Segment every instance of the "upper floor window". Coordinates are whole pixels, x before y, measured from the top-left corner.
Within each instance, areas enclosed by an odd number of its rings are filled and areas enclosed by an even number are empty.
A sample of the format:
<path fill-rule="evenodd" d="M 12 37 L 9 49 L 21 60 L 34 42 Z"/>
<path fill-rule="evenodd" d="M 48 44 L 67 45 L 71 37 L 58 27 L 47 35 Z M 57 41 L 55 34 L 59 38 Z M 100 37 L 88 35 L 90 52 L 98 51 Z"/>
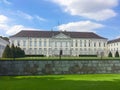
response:
<path fill-rule="evenodd" d="M 17 41 L 17 46 L 20 46 L 20 41 Z M 24 42 L 23 43 L 24 45 Z"/>
<path fill-rule="evenodd" d="M 77 47 L 78 46 L 77 41 L 76 39 L 75 46 Z"/>
<path fill-rule="evenodd" d="M 42 46 L 42 41 L 39 41 L 39 46 Z"/>
<path fill-rule="evenodd" d="M 99 47 L 101 47 L 101 43 L 99 41 Z"/>
<path fill-rule="evenodd" d="M 57 47 L 57 42 L 55 42 L 55 47 Z"/>
<path fill-rule="evenodd" d="M 46 47 L 46 39 L 44 42 L 44 47 Z"/>
<path fill-rule="evenodd" d="M 86 39 L 84 42 L 84 47 L 86 47 Z"/>
<path fill-rule="evenodd" d="M 96 43 L 94 41 L 94 47 L 96 47 Z"/>
<path fill-rule="evenodd" d="M 82 47 L 82 40 L 80 40 L 80 47 Z"/>
<path fill-rule="evenodd" d="M 26 46 L 26 41 L 24 39 L 23 44 L 23 46 Z"/>
<path fill-rule="evenodd" d="M 32 46 L 32 41 L 30 41 L 30 46 Z"/>
<path fill-rule="evenodd" d="M 37 44 L 37 41 L 34 41 L 34 45 L 36 48 Z"/>
<path fill-rule="evenodd" d="M 104 43 L 104 48 L 106 45 L 106 43 Z"/>

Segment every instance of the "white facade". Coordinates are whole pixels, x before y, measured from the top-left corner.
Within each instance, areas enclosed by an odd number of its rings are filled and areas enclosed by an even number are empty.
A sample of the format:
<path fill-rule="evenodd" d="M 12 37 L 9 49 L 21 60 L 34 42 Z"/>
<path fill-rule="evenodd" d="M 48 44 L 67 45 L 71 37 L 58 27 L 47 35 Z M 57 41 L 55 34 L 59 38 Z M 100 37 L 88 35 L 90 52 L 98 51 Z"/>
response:
<path fill-rule="evenodd" d="M 117 50 L 118 51 L 120 55 L 120 39 L 114 39 L 116 40 L 112 40 L 108 42 L 108 53 L 111 52 L 114 57 Z"/>
<path fill-rule="evenodd" d="M 6 46 L 7 45 L 10 43 L 0 38 L 0 57 L 2 57 L 3 52 Z"/>
<path fill-rule="evenodd" d="M 99 38 L 101 39 L 93 38 L 72 38 L 68 35 L 62 34 L 64 33 L 58 33 L 60 34 L 50 37 L 52 38 L 38 37 L 11 37 L 10 39 L 11 45 L 12 43 L 16 46 L 17 46 L 21 47 L 24 50 L 26 54 L 31 55 L 40 55 L 42 54 L 48 56 L 58 56 L 61 49 L 63 51 L 63 55 L 67 56 L 71 56 L 88 55 L 101 55 L 99 54 L 104 53 L 104 56 L 107 50 L 107 39 L 103 39 Z"/>

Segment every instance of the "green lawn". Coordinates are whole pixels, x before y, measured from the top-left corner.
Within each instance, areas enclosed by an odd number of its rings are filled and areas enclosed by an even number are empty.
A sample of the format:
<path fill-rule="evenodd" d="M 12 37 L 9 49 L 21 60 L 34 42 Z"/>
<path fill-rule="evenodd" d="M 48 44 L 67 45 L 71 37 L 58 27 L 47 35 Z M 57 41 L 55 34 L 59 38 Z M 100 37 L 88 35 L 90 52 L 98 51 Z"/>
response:
<path fill-rule="evenodd" d="M 0 90 L 120 90 L 120 75 L 118 74 L 94 74 L 90 75 L 57 75 L 41 76 L 15 76 L 17 77 L 9 76 L 1 76 L 0 79 Z"/>
<path fill-rule="evenodd" d="M 55 60 L 60 60 L 59 57 L 26 57 L 22 58 L 15 58 L 15 60 Z M 101 60 L 101 57 L 62 57 L 61 60 Z M 103 57 L 102 60 L 120 60 L 120 57 L 113 57 L 115 58 L 111 57 Z M 14 60 L 13 58 L 0 58 L 0 60 Z"/>

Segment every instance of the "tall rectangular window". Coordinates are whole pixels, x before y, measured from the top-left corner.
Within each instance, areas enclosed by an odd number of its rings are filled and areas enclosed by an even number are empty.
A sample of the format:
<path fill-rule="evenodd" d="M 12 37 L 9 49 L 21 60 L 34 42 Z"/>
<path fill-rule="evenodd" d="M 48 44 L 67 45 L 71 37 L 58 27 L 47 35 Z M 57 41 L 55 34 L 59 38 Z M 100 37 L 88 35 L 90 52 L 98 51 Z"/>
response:
<path fill-rule="evenodd" d="M 30 41 L 30 46 L 32 46 L 32 41 Z"/>
<path fill-rule="evenodd" d="M 80 47 L 82 47 L 82 40 L 80 40 Z"/>
<path fill-rule="evenodd" d="M 36 48 L 37 44 L 37 41 L 34 41 L 34 45 Z"/>
<path fill-rule="evenodd" d="M 17 46 L 20 46 L 20 41 L 17 41 Z M 23 47 L 24 45 L 24 40 L 23 42 Z"/>
<path fill-rule="evenodd" d="M 23 46 L 26 46 L 26 41 L 24 39 L 23 44 Z M 19 43 L 18 42 L 18 44 L 19 44 Z"/>
<path fill-rule="evenodd" d="M 96 43 L 94 41 L 94 47 L 96 47 Z"/>
<path fill-rule="evenodd" d="M 86 39 L 84 42 L 84 47 L 86 47 Z"/>
<path fill-rule="evenodd" d="M 76 39 L 75 46 L 77 47 L 78 46 L 77 41 Z"/>
<path fill-rule="evenodd" d="M 57 42 L 55 42 L 55 47 L 57 47 Z"/>
<path fill-rule="evenodd" d="M 101 47 L 101 43 L 99 41 L 99 47 Z"/>
<path fill-rule="evenodd" d="M 44 47 L 46 47 L 46 39 L 44 42 Z"/>
<path fill-rule="evenodd" d="M 71 43 L 71 47 L 73 47 L 73 40 Z"/>
<path fill-rule="evenodd" d="M 104 43 L 104 48 L 106 45 L 106 43 Z M 111 44 L 111 46 L 112 46 L 112 45 Z"/>
<path fill-rule="evenodd" d="M 42 44 L 42 41 L 39 41 L 39 45 L 41 48 Z"/>

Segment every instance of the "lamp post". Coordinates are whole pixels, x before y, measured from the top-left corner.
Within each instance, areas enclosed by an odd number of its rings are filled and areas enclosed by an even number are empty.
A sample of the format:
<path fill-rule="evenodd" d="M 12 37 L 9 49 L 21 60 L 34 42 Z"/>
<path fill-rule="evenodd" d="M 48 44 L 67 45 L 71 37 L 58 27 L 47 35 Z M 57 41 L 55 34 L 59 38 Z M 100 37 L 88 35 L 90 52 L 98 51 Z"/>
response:
<path fill-rule="evenodd" d="M 63 54 L 62 50 L 60 50 L 59 57 L 60 61 L 61 60 L 62 52 Z"/>

